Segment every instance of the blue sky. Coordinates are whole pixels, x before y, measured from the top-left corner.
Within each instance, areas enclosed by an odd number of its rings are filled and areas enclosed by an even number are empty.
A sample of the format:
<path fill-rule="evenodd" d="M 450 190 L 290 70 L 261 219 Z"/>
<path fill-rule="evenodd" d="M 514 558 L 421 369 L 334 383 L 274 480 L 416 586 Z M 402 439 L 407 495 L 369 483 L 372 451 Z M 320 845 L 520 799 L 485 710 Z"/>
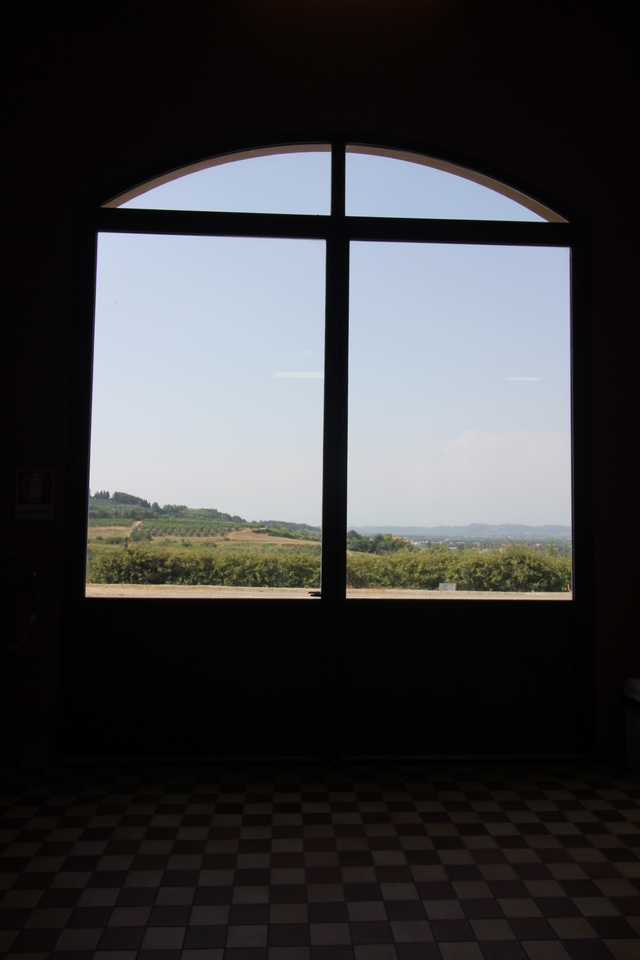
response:
<path fill-rule="evenodd" d="M 251 519 L 279 519 L 318 524 L 321 516 L 321 474 L 325 253 L 324 242 L 230 238 L 152 237 L 106 234 L 99 237 L 90 489 L 124 490 L 160 502 L 213 507 Z M 351 254 L 350 347 L 349 525 L 419 525 L 489 523 L 570 523 L 570 459 L 569 252 L 563 249 L 408 244 L 354 243 Z M 303 153 L 259 158 L 221 165 L 168 183 L 129 202 L 128 206 L 326 214 L 329 208 L 329 153 Z M 354 154 L 347 156 L 347 213 L 537 220 L 536 214 L 477 184 L 418 164 Z"/>

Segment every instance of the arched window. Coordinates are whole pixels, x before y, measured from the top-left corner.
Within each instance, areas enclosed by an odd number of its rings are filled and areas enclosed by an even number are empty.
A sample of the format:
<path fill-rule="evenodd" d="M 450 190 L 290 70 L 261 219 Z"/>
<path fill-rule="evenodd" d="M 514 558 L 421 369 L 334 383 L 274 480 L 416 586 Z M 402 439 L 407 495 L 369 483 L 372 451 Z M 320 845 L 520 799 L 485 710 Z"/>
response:
<path fill-rule="evenodd" d="M 139 595 L 179 584 L 183 597 L 213 585 L 212 596 L 311 597 L 331 602 L 350 597 L 463 597 L 484 594 L 571 599 L 574 519 L 582 507 L 578 486 L 581 434 L 572 426 L 583 323 L 575 314 L 576 263 L 580 263 L 580 233 L 561 213 L 497 179 L 447 160 L 401 149 L 341 143 L 280 146 L 221 156 L 154 178 L 105 202 L 93 218 L 96 247 L 87 596 L 106 595 L 115 586 Z"/>

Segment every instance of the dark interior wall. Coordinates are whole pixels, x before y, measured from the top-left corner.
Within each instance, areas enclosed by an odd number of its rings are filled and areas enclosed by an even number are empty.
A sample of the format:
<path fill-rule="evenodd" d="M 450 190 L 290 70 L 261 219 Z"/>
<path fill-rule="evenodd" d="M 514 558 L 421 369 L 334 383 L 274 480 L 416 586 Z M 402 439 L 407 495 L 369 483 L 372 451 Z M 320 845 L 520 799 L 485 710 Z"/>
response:
<path fill-rule="evenodd" d="M 72 20 L 15 31 L 3 58 L 7 104 L 3 213 L 5 256 L 2 386 L 3 453 L 0 477 L 2 556 L 20 555 L 37 571 L 41 590 L 40 645 L 37 655 L 25 665 L 3 661 L 0 682 L 0 745 L 15 746 L 50 742 L 55 726 L 63 582 L 64 504 L 70 409 L 70 367 L 75 264 L 74 223 L 78 206 L 148 171 L 215 152 L 218 144 L 267 141 L 279 135 L 301 140 L 323 131 L 415 140 L 457 153 L 530 184 L 541 197 L 558 197 L 590 225 L 592 240 L 593 548 L 596 566 L 595 611 L 598 752 L 604 757 L 622 756 L 622 685 L 626 676 L 640 674 L 634 570 L 637 511 L 637 246 L 632 228 L 638 157 L 632 145 L 635 111 L 630 32 L 624 24 L 546 13 L 545 4 L 500 18 L 494 5 L 398 0 L 293 3 L 240 0 L 169 16 L 133 14 L 131 22 L 84 31 Z M 16 468 L 55 468 L 55 516 L 50 522 L 14 519 Z"/>

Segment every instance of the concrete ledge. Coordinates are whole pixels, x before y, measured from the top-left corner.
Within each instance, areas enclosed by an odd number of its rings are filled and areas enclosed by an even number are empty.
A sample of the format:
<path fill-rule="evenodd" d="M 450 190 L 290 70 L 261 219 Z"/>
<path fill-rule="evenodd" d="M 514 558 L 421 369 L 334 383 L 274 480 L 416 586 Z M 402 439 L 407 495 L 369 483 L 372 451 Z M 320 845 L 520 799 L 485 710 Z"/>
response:
<path fill-rule="evenodd" d="M 213 599 L 316 599 L 311 589 L 291 588 L 202 586 L 118 584 L 87 584 L 86 597 L 93 598 Z M 520 593 L 477 591 L 455 591 L 392 589 L 348 589 L 346 599 L 372 599 L 435 600 L 453 602 L 466 599 L 481 600 L 572 600 L 572 593 Z"/>

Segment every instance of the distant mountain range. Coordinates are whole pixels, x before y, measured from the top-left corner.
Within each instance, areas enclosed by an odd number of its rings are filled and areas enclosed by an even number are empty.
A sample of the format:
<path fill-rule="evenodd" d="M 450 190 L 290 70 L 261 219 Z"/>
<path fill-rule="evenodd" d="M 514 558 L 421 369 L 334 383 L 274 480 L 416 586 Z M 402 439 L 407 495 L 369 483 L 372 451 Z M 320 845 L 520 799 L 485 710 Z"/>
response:
<path fill-rule="evenodd" d="M 410 526 L 360 526 L 348 525 L 348 530 L 354 529 L 363 536 L 372 536 L 378 533 L 419 539 L 532 539 L 571 538 L 571 526 L 565 525 L 488 524 L 473 523 L 459 526 L 440 525 L 432 527 Z M 156 503 L 150 504 L 148 500 L 120 492 L 97 491 L 92 498 L 90 491 L 89 516 L 135 515 L 139 520 L 152 514 L 188 519 L 207 519 L 243 523 L 248 523 L 242 517 L 221 512 L 212 508 L 188 508 L 183 505 L 166 504 L 162 508 Z M 291 532 L 319 536 L 322 528 L 304 523 L 278 520 L 260 520 L 259 524 L 269 527 L 287 527 Z"/>
<path fill-rule="evenodd" d="M 459 526 L 438 525 L 433 527 L 403 526 L 350 526 L 349 529 L 355 529 L 360 535 L 371 536 L 377 533 L 431 539 L 454 538 L 462 539 L 547 538 L 571 538 L 571 527 L 563 525 L 486 524 L 480 522 Z"/>

